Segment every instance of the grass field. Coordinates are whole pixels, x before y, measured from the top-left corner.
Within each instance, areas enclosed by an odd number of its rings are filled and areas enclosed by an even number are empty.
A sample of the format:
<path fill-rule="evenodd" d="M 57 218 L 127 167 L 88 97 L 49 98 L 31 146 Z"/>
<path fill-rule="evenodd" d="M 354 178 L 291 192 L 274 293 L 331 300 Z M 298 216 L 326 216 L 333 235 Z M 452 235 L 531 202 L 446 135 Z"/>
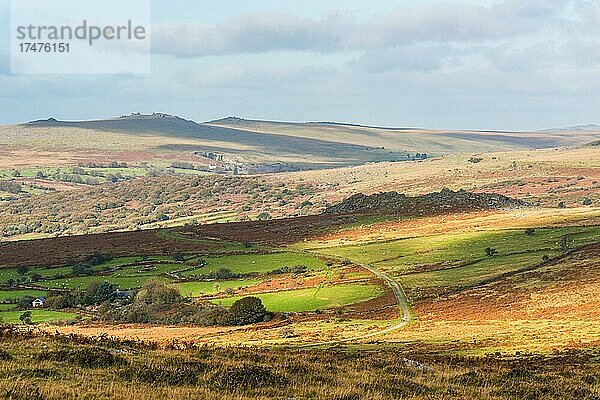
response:
<path fill-rule="evenodd" d="M 139 288 L 146 282 L 151 279 L 157 279 L 165 282 L 169 282 L 169 279 L 153 275 L 131 276 L 86 276 L 44 281 L 40 281 L 35 284 L 41 287 L 61 289 L 80 289 L 85 290 L 91 283 L 107 281 L 112 283 L 121 289 L 126 289 Z"/>
<path fill-rule="evenodd" d="M 382 288 L 372 285 L 367 285 L 354 284 L 350 285 L 339 285 L 279 292 L 259 294 L 255 296 L 260 298 L 267 309 L 271 311 L 280 312 L 299 312 L 335 308 L 344 306 L 368 300 L 377 297 L 383 293 Z M 240 298 L 235 296 L 223 299 L 213 300 L 214 303 L 228 306 Z"/>
<path fill-rule="evenodd" d="M 36 297 L 43 296 L 47 293 L 46 292 L 37 290 L 0 290 L 0 302 L 4 302 L 8 300 L 20 299 L 26 296 Z"/>
<path fill-rule="evenodd" d="M 261 282 L 261 280 L 224 280 L 226 281 L 202 282 L 187 282 L 174 284 L 174 285 L 184 297 L 200 297 L 204 295 L 220 293 L 225 291 L 228 289 L 236 289 L 251 286 Z"/>
<path fill-rule="evenodd" d="M 483 280 L 506 272 L 542 263 L 544 256 L 553 257 L 565 250 L 560 246 L 578 247 L 600 241 L 600 227 L 565 227 L 557 228 L 536 229 L 534 235 L 526 236 L 523 230 L 480 231 L 468 233 L 431 235 L 363 244 L 338 246 L 318 249 L 319 253 L 345 258 L 372 265 L 393 275 L 411 295 L 417 296 L 446 289 L 473 285 Z M 495 248 L 499 254 L 490 257 L 484 252 L 487 247 Z M 563 244 L 564 237 L 567 244 Z"/>
<path fill-rule="evenodd" d="M 30 310 L 31 314 L 31 319 L 32 323 L 38 323 L 55 322 L 69 320 L 76 318 L 76 314 L 71 313 L 47 310 Z M 0 317 L 4 323 L 20 324 L 21 322 L 19 318 L 23 313 L 25 311 L 0 311 Z"/>
<path fill-rule="evenodd" d="M 326 267 L 325 262 L 315 256 L 304 254 L 289 252 L 276 253 L 259 255 L 252 254 L 216 257 L 205 257 L 206 265 L 198 270 L 184 273 L 183 275 L 189 275 L 199 273 L 206 273 L 215 272 L 222 268 L 226 268 L 235 273 L 243 274 L 252 273 L 266 273 L 284 267 L 292 267 L 301 265 L 306 266 L 308 270 L 322 269 Z"/>

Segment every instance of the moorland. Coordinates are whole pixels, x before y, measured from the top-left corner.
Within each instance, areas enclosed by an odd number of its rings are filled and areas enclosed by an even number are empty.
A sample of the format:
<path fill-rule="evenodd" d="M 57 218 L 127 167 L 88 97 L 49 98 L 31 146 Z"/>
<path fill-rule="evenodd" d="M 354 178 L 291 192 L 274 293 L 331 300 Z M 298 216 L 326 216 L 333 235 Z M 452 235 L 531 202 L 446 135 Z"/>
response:
<path fill-rule="evenodd" d="M 224 398 L 288 397 L 307 398 L 598 398 L 600 391 L 597 358 L 600 334 L 597 322 L 600 288 L 600 156 L 597 129 L 517 132 L 437 131 L 413 128 L 393 129 L 329 123 L 284 123 L 228 118 L 201 124 L 164 114 L 133 115 L 107 120 L 68 122 L 51 119 L 0 128 L 0 293 L 2 386 L 10 398 L 74 398 L 83 393 L 108 398 Z M 32 307 L 39 297 L 45 301 L 42 307 Z"/>

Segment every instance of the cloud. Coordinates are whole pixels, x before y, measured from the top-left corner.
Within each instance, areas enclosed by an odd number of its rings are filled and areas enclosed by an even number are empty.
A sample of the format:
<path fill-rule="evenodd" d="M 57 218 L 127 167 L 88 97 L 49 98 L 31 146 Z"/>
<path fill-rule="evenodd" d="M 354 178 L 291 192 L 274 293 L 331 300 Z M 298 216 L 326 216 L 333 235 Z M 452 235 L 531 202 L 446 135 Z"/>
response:
<path fill-rule="evenodd" d="M 248 15 L 232 18 L 212 26 L 199 24 L 168 25 L 164 24 L 153 26 L 153 49 L 155 53 L 185 56 L 202 56 L 232 54 L 259 53 L 277 50 L 301 50 L 328 51 L 340 48 L 346 27 L 351 26 L 348 16 L 342 13 L 331 13 L 319 20 L 302 18 L 287 14 L 276 14 Z"/>
<path fill-rule="evenodd" d="M 391 71 L 423 72 L 423 73 L 436 71 L 446 67 L 450 67 L 463 64 L 459 56 L 467 54 L 475 50 L 446 44 L 445 45 L 435 44 L 417 44 L 419 45 L 400 46 L 388 48 L 369 50 L 359 57 L 349 63 L 350 67 L 363 72 L 374 73 L 388 72 Z"/>
<path fill-rule="evenodd" d="M 442 3 L 412 8 L 401 7 L 366 20 L 360 20 L 340 11 L 328 13 L 321 18 L 303 18 L 288 14 L 278 13 L 247 15 L 226 19 L 214 25 L 198 24 L 171 25 L 167 24 L 153 26 L 153 48 L 155 53 L 183 56 L 202 56 L 232 54 L 260 53 L 278 50 L 326 52 L 377 49 L 426 42 L 466 42 L 512 38 L 539 32 L 550 19 L 558 18 L 568 2 L 553 0 L 535 0 L 526 2 L 509 0 L 498 4 L 487 6 Z"/>

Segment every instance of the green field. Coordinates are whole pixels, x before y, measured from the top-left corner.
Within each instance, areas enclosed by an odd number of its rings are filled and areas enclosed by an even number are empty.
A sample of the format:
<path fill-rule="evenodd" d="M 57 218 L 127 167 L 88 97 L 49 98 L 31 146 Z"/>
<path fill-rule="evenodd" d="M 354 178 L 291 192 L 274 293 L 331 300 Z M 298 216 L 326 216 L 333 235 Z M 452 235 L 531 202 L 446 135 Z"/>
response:
<path fill-rule="evenodd" d="M 31 310 L 31 319 L 33 323 L 54 322 L 74 319 L 78 315 L 71 313 L 54 311 L 44 310 Z M 21 322 L 19 318 L 23 313 L 25 311 L 0 311 L 0 317 L 4 323 L 20 324 Z"/>
<path fill-rule="evenodd" d="M 174 285 L 184 297 L 201 297 L 202 295 L 215 294 L 226 290 L 230 288 L 235 289 L 252 286 L 261 282 L 260 280 L 230 280 L 228 281 L 200 282 L 187 282 L 174 284 Z"/>
<path fill-rule="evenodd" d="M 36 290 L 16 290 L 12 291 L 6 290 L 0 290 L 0 302 L 5 302 L 8 300 L 16 299 L 20 299 L 26 296 L 36 297 L 45 296 L 47 292 Z"/>
<path fill-rule="evenodd" d="M 266 273 L 286 266 L 291 267 L 301 265 L 306 266 L 308 270 L 322 269 L 326 267 L 325 262 L 315 256 L 304 254 L 289 252 L 276 253 L 260 255 L 252 254 L 216 257 L 215 256 L 203 258 L 206 262 L 205 266 L 197 270 L 182 274 L 185 275 L 204 274 L 217 271 L 222 268 L 226 268 L 235 273 L 245 274 L 250 273 Z"/>
<path fill-rule="evenodd" d="M 107 281 L 113 283 L 121 289 L 126 289 L 139 288 L 146 282 L 151 279 L 157 279 L 165 282 L 169 282 L 169 279 L 159 276 L 148 275 L 134 276 L 97 276 L 86 276 L 70 278 L 66 278 L 54 280 L 42 281 L 37 282 L 36 285 L 47 288 L 70 289 L 86 289 L 91 283 Z"/>
<path fill-rule="evenodd" d="M 305 289 L 259 294 L 255 296 L 260 298 L 267 309 L 276 312 L 300 312 L 334 308 L 357 303 L 371 299 L 379 296 L 384 293 L 382 288 L 374 285 L 346 284 Z M 229 306 L 243 296 L 235 296 L 223 299 L 213 300 L 214 303 Z"/>
<path fill-rule="evenodd" d="M 345 258 L 372 265 L 396 277 L 401 284 L 409 291 L 438 287 L 468 286 L 509 271 L 539 264 L 544 256 L 552 257 L 560 254 L 562 237 L 567 237 L 570 249 L 600 241 L 600 227 L 569 227 L 567 228 L 538 228 L 532 236 L 526 236 L 523 230 L 506 230 L 434 235 L 356 245 L 350 245 L 319 249 L 320 253 Z M 498 254 L 489 258 L 484 251 L 486 247 L 496 248 Z"/>

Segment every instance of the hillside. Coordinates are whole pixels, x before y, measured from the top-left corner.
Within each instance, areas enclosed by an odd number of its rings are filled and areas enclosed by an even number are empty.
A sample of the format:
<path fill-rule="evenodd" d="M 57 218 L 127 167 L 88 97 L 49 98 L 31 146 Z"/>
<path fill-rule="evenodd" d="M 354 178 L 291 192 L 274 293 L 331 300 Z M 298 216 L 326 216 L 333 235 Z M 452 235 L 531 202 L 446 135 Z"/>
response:
<path fill-rule="evenodd" d="M 159 167 L 182 161 L 207 168 L 210 164 L 220 172 L 257 173 L 318 169 L 385 161 L 404 161 L 417 158 L 416 153 L 438 156 L 442 155 L 551 148 L 567 146 L 579 146 L 597 140 L 600 136 L 598 130 L 585 130 L 538 132 L 471 131 L 463 130 L 432 130 L 416 128 L 387 128 L 328 122 L 293 123 L 249 120 L 232 117 L 201 123 L 162 113 L 144 115 L 136 113 L 113 118 L 83 121 L 61 121 L 54 118 L 38 120 L 23 124 L 0 127 L 0 167 L 52 165 L 69 166 L 82 162 L 115 161 L 134 163 L 146 162 Z"/>
<path fill-rule="evenodd" d="M 97 156 L 117 158 L 121 161 L 132 161 L 136 158 L 148 161 L 158 158 L 182 159 L 189 162 L 217 164 L 221 165 L 289 163 L 254 172 L 277 172 L 281 170 L 295 170 L 360 164 L 378 161 L 402 161 L 408 158 L 405 151 L 395 152 L 369 145 L 353 144 L 340 138 L 336 141 L 298 136 L 282 135 L 276 132 L 264 134 L 242 129 L 199 123 L 163 113 L 149 115 L 135 114 L 108 119 L 84 121 L 60 121 L 52 118 L 6 127 L 0 127 L 0 145 L 21 149 L 26 148 L 65 152 L 77 158 L 89 158 L 91 150 Z"/>
<path fill-rule="evenodd" d="M 267 134 L 275 133 L 283 135 L 349 143 L 359 145 L 382 146 L 393 151 L 425 152 L 437 155 L 458 153 L 550 148 L 556 147 L 580 145 L 599 137 L 600 131 L 596 130 L 576 131 L 578 130 L 527 132 L 452 130 L 439 130 L 416 128 L 401 128 L 379 127 L 329 122 L 316 122 L 296 123 L 250 120 L 234 117 L 207 122 L 213 126 L 225 127 Z"/>

